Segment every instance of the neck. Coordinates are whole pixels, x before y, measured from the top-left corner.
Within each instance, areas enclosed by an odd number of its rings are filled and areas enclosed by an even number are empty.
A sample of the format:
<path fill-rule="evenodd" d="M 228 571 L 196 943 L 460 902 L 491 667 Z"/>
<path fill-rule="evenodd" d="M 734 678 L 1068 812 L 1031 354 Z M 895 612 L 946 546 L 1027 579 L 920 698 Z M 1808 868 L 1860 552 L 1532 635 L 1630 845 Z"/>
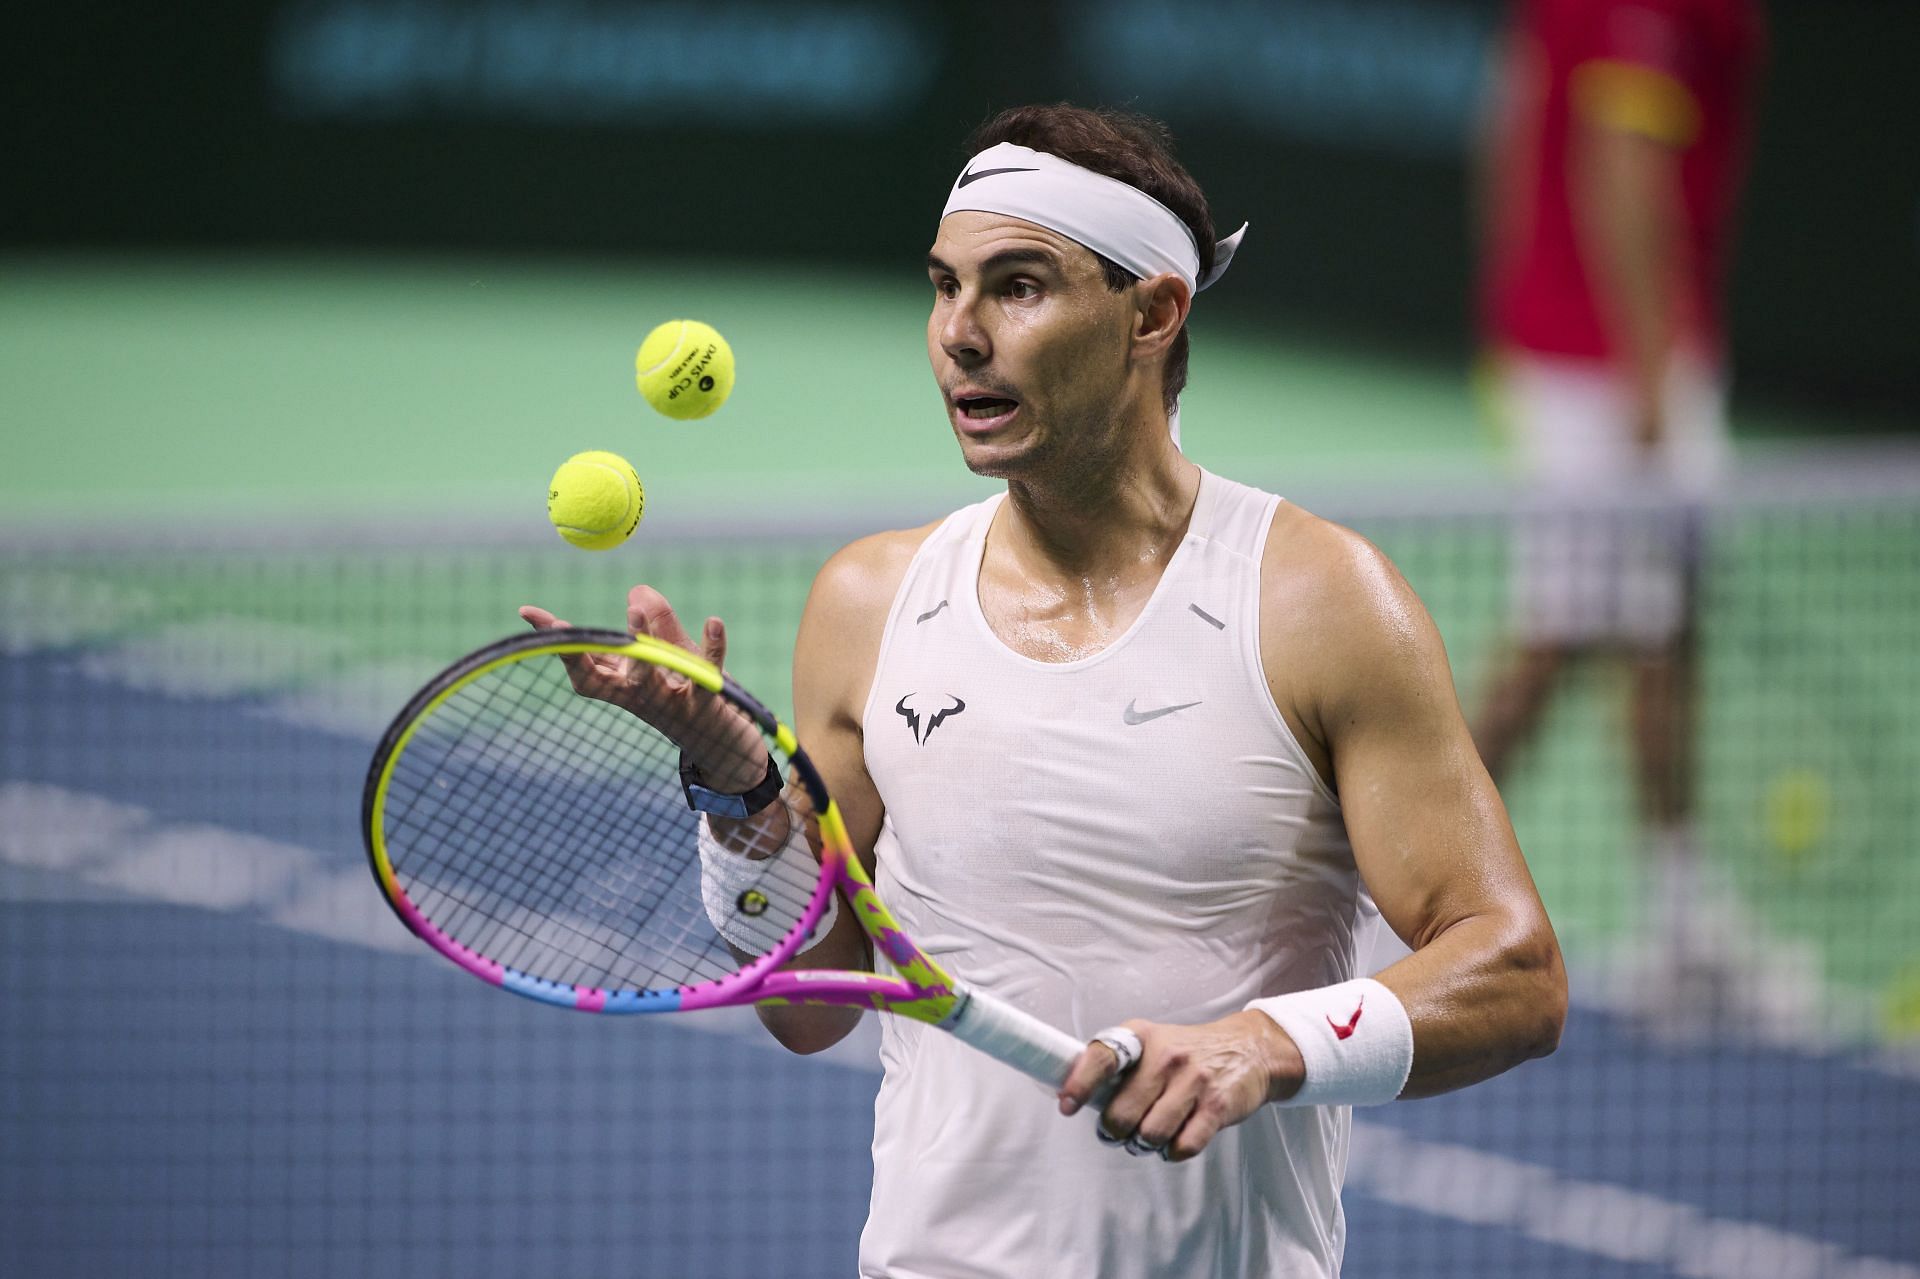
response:
<path fill-rule="evenodd" d="M 1154 426 L 1128 432 L 1128 446 L 1049 475 L 1010 478 L 1005 523 L 1010 549 L 1026 569 L 1078 576 L 1098 576 L 1163 565 L 1186 531 L 1198 489 L 1200 470 L 1172 444 L 1163 415 Z"/>

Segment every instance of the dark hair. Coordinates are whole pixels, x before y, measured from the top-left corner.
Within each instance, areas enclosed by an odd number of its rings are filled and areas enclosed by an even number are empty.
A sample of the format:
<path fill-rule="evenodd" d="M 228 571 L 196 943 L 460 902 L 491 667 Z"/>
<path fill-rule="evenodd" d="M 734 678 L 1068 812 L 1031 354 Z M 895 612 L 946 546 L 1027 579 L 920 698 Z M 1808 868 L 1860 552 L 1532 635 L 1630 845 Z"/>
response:
<path fill-rule="evenodd" d="M 968 157 L 996 144 L 1009 143 L 1048 153 L 1135 187 L 1167 206 L 1191 231 L 1197 247 L 1202 275 L 1214 265 L 1216 235 L 1206 197 L 1196 182 L 1172 155 L 1172 133 L 1164 123 L 1141 114 L 1109 109 L 1089 109 L 1062 103 L 1005 109 L 978 127 L 965 144 Z M 1190 343 L 1184 324 L 1171 346 L 1164 372 L 1164 401 L 1170 413 L 1187 381 Z M 1118 293 L 1140 278 L 1097 252 L 1108 287 Z"/>

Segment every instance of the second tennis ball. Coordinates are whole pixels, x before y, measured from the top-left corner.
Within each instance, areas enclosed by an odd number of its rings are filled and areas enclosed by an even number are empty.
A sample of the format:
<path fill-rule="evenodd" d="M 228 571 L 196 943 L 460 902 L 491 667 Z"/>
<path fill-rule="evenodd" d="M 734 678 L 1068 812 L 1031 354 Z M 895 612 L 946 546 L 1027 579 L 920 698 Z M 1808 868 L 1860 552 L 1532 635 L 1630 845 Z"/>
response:
<path fill-rule="evenodd" d="M 651 330 L 640 347 L 636 359 L 636 379 L 641 394 L 662 414 L 680 420 L 703 418 L 717 410 L 728 398 L 735 381 L 735 361 L 729 344 L 713 327 L 696 320 L 671 320 Z"/>
<path fill-rule="evenodd" d="M 621 456 L 605 451 L 587 451 L 575 455 L 562 464 L 550 481 L 547 514 L 561 536 L 572 545 L 591 550 L 611 549 L 628 539 L 644 515 L 645 494 L 634 468 Z"/>

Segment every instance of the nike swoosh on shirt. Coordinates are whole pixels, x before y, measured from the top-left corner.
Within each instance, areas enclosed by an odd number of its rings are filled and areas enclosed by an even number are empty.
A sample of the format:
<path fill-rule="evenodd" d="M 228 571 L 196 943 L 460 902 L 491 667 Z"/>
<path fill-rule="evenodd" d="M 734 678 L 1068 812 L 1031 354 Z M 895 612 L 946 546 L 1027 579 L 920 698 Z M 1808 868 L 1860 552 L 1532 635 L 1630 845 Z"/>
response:
<path fill-rule="evenodd" d="M 967 172 L 956 182 L 956 187 L 964 187 L 976 181 L 991 176 L 1010 173 L 1039 171 L 1035 168 L 1025 167 L 1003 167 Z"/>
<path fill-rule="evenodd" d="M 1201 704 L 1199 701 L 1162 707 L 1145 711 L 1136 710 L 1135 701 L 1131 700 L 1123 712 L 1123 722 L 1129 725 L 1137 725 Z"/>

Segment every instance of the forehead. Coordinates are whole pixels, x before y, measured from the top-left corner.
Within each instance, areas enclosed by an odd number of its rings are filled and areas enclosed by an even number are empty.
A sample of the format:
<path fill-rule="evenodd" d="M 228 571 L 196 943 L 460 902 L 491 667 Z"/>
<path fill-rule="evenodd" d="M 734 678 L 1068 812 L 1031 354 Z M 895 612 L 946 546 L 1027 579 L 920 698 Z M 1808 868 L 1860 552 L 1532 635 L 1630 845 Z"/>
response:
<path fill-rule="evenodd" d="M 1069 272 L 1098 270 L 1097 260 L 1093 252 L 1077 242 L 1046 227 L 1004 214 L 960 209 L 941 219 L 930 254 L 958 271 L 970 268 L 1002 253 L 1041 250 L 1049 253 Z"/>

